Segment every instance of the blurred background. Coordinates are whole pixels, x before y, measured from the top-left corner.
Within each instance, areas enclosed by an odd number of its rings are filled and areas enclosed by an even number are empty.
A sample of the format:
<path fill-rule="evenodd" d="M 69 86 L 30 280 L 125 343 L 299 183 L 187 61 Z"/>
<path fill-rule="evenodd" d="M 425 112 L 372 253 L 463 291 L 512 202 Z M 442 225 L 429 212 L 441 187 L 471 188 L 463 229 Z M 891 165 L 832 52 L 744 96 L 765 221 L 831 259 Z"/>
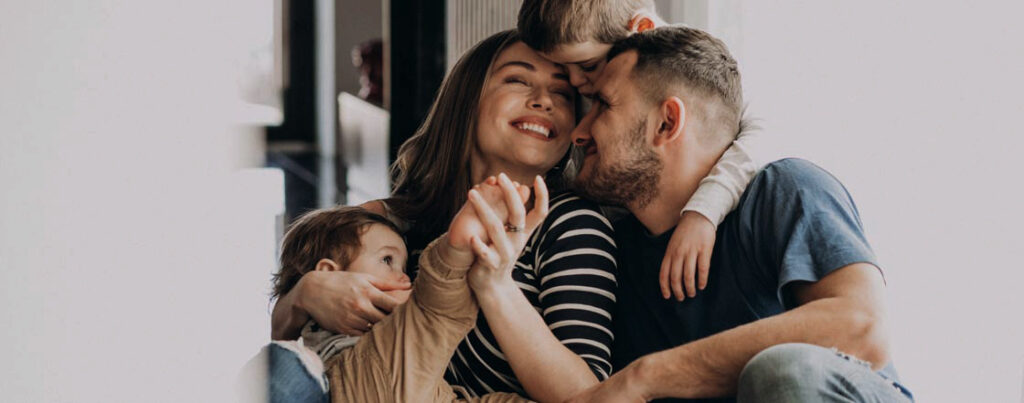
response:
<path fill-rule="evenodd" d="M 0 3 L 0 324 L 0 400 L 13 402 L 234 401 L 238 369 L 269 340 L 269 284 L 282 228 L 296 215 L 313 208 L 383 197 L 389 190 L 387 166 L 424 117 L 447 69 L 461 53 L 488 34 L 514 26 L 519 0 L 364 0 L 68 1 Z M 1020 1 L 823 1 L 657 0 L 658 11 L 668 20 L 702 28 L 724 39 L 740 62 L 747 103 L 764 128 L 758 155 L 766 161 L 787 156 L 805 157 L 833 172 L 853 193 L 872 243 L 887 273 L 895 361 L 920 402 L 1024 402 L 1024 268 L 1021 263 L 1024 193 L 1020 188 L 1024 145 L 1016 120 L 1024 113 L 1024 27 L 1018 20 L 1024 7 Z"/>

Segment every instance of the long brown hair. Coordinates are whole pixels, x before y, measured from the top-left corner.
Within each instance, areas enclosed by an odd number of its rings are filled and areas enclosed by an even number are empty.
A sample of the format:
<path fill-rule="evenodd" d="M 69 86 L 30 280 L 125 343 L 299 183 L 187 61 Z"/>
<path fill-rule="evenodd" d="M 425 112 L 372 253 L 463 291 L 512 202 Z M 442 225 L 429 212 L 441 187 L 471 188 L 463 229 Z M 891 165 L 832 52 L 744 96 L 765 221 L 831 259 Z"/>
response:
<path fill-rule="evenodd" d="M 472 186 L 470 163 L 471 151 L 476 140 L 477 117 L 482 89 L 489 75 L 492 63 L 506 47 L 520 41 L 518 33 L 514 30 L 507 30 L 495 34 L 483 40 L 461 57 L 446 78 L 424 122 L 413 136 L 400 147 L 397 158 L 390 170 L 395 182 L 392 197 L 387 200 L 388 206 L 395 215 L 411 222 L 410 244 L 428 241 L 444 232 L 454 215 L 467 199 L 466 193 Z M 572 171 L 569 152 L 566 157 L 548 173 L 549 185 L 556 190 L 565 185 L 564 173 Z M 409 245 L 416 248 L 423 245 Z"/>

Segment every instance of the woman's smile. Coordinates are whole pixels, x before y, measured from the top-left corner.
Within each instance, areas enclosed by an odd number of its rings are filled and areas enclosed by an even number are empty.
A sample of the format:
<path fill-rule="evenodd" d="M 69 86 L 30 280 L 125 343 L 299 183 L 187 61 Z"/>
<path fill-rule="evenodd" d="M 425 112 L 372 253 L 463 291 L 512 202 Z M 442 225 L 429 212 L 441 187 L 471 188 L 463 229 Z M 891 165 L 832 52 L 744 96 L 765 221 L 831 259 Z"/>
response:
<path fill-rule="evenodd" d="M 569 83 L 564 66 L 550 62 L 519 41 L 510 45 L 500 53 L 493 63 L 493 68 L 481 92 L 477 125 L 474 174 L 505 172 L 521 178 L 530 178 L 535 175 L 546 172 L 563 159 L 569 146 L 569 134 L 575 126 L 575 106 L 576 92 Z"/>
<path fill-rule="evenodd" d="M 558 133 L 554 126 L 549 119 L 535 116 L 524 116 L 510 121 L 510 125 L 518 131 L 531 137 L 546 141 L 550 141 L 556 138 Z"/>

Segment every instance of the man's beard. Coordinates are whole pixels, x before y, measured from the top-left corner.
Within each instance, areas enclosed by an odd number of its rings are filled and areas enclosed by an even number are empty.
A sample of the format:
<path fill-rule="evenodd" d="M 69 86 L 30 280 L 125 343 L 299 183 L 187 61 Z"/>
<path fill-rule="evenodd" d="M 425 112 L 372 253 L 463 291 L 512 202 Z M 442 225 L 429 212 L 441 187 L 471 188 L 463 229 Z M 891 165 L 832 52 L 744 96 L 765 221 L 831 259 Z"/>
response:
<path fill-rule="evenodd" d="M 600 203 L 641 208 L 649 204 L 657 195 L 659 190 L 657 185 L 663 169 L 663 163 L 653 151 L 645 143 L 646 120 L 640 119 L 627 137 L 622 149 L 628 154 L 622 161 L 608 161 L 601 159 L 604 164 L 595 164 L 587 178 L 578 177 L 574 182 L 574 189 L 585 197 Z M 606 149 L 610 150 L 618 145 L 605 145 Z"/>

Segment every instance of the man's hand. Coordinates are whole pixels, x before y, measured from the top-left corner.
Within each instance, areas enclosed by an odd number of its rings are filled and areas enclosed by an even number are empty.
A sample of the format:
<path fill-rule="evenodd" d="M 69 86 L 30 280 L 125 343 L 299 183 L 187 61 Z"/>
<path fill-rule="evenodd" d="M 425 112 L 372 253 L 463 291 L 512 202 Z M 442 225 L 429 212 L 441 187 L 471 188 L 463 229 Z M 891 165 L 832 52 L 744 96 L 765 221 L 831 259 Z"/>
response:
<path fill-rule="evenodd" d="M 715 227 L 711 221 L 699 213 L 692 211 L 687 211 L 682 214 L 680 221 L 671 238 L 661 266 L 660 277 L 661 290 L 663 298 L 667 299 L 674 295 L 677 300 L 681 301 L 687 296 L 691 298 L 695 297 L 698 289 L 702 290 L 706 287 L 716 235 Z"/>
<path fill-rule="evenodd" d="M 373 324 L 379 322 L 399 304 L 384 291 L 405 290 L 411 289 L 411 284 L 407 282 L 384 280 L 367 274 L 339 271 L 313 271 L 304 275 L 292 292 L 299 292 L 296 306 L 307 313 L 322 327 L 330 331 L 350 335 L 361 335 L 370 329 Z"/>

